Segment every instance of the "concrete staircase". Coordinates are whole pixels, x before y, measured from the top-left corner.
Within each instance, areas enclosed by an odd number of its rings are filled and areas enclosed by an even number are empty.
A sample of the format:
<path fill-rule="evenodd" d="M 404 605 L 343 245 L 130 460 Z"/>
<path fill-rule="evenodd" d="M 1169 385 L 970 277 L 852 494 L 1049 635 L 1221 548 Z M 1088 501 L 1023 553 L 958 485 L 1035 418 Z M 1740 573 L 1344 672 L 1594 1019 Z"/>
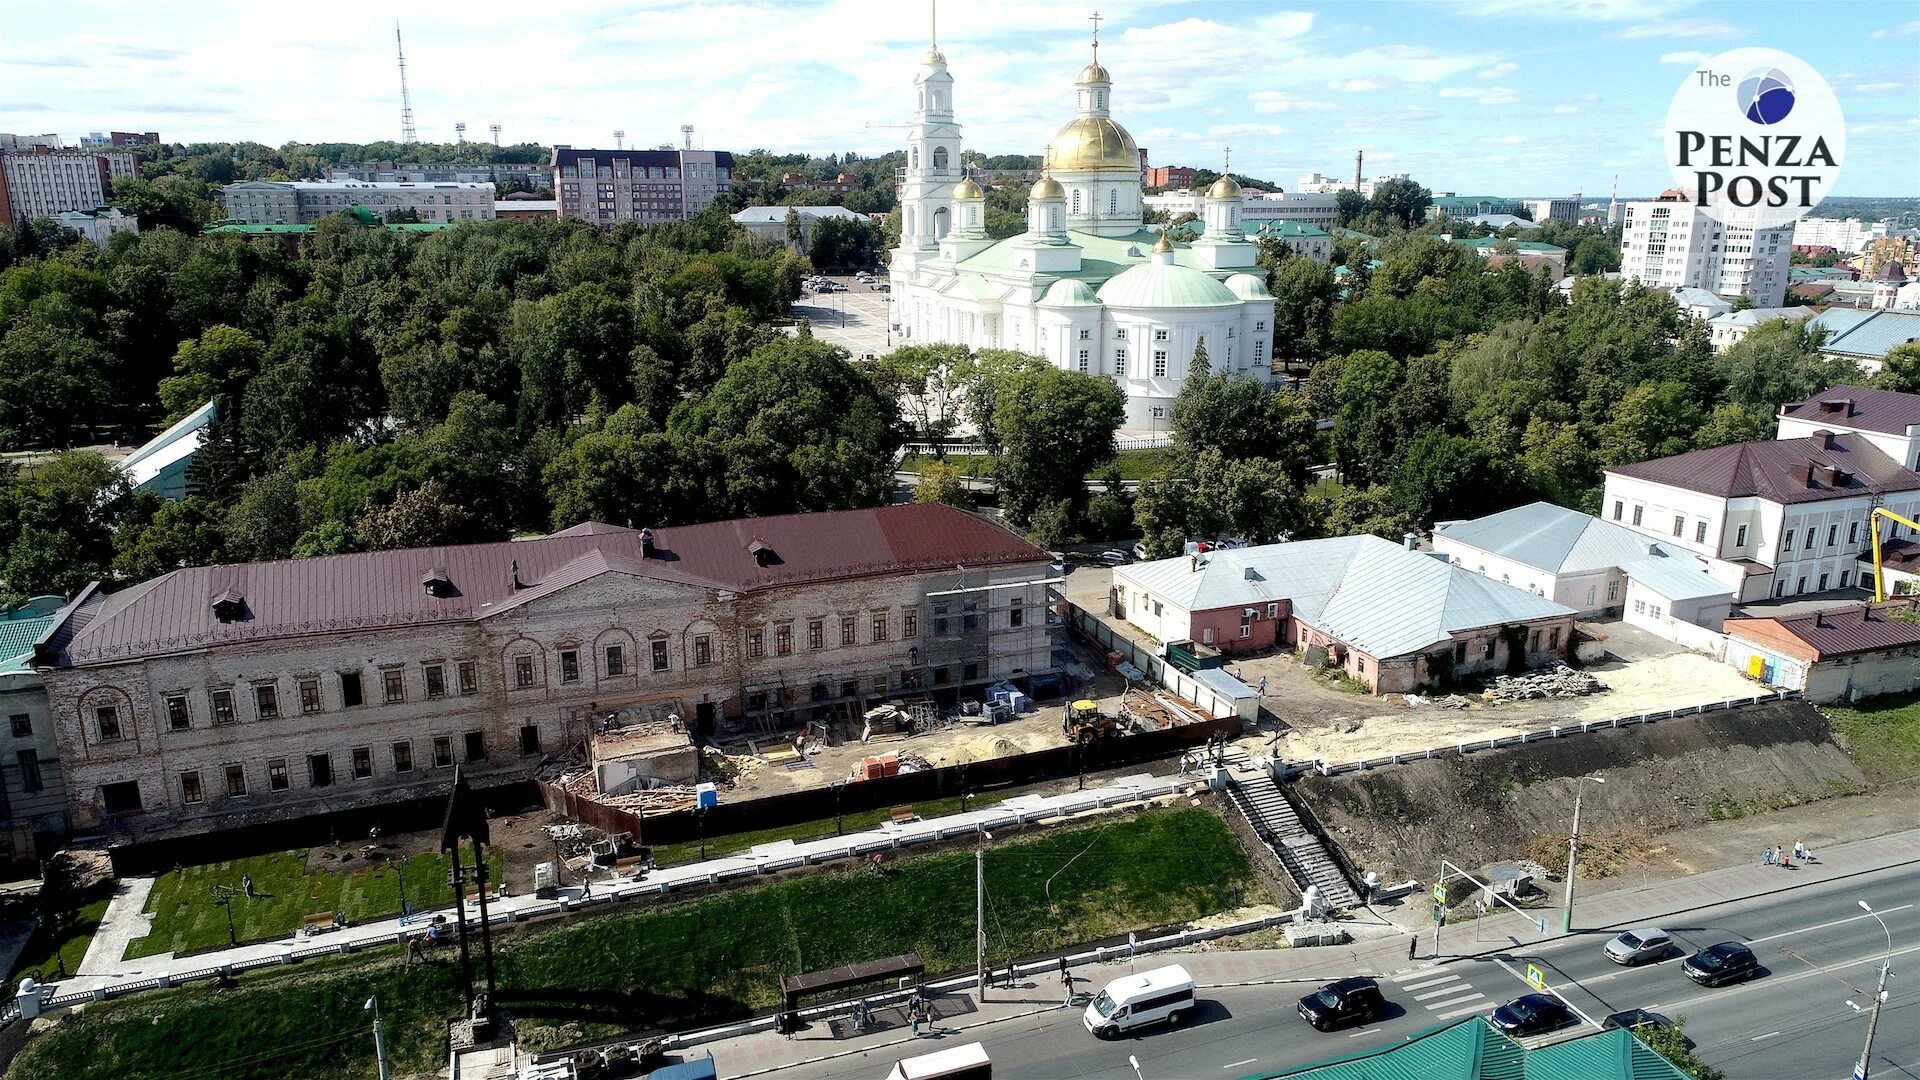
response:
<path fill-rule="evenodd" d="M 1319 839 L 1309 832 L 1271 777 L 1260 776 L 1243 781 L 1237 777 L 1228 781 L 1228 796 L 1259 837 L 1269 845 L 1296 886 L 1303 890 L 1310 885 L 1317 886 L 1320 894 L 1331 907 L 1338 909 L 1360 906 L 1361 900 Z"/>

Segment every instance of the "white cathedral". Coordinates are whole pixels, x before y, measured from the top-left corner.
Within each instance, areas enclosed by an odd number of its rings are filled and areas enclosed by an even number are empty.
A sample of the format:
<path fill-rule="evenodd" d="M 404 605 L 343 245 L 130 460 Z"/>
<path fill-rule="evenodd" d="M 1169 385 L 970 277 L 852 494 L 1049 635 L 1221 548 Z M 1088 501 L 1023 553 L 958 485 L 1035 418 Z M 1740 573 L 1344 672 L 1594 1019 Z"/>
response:
<path fill-rule="evenodd" d="M 1042 355 L 1057 367 L 1115 378 L 1127 396 L 1126 430 L 1164 431 L 1198 346 L 1204 343 L 1209 366 L 1270 383 L 1274 301 L 1241 222 L 1242 196 L 1238 184 L 1225 175 L 1206 192 L 1200 238 L 1188 245 L 1142 226 L 1143 163 L 1133 137 L 1110 117 L 1111 76 L 1099 63 L 1097 39 L 1092 60 L 1076 79 L 1076 117 L 1054 136 L 1043 177 L 1031 187 L 1026 233 L 997 241 L 986 236 L 984 192 L 965 172 L 946 57 L 931 44 L 916 78 L 918 105 L 900 191 L 902 234 L 890 264 L 894 323 L 911 343 L 954 343 L 976 348 L 1014 349 Z"/>

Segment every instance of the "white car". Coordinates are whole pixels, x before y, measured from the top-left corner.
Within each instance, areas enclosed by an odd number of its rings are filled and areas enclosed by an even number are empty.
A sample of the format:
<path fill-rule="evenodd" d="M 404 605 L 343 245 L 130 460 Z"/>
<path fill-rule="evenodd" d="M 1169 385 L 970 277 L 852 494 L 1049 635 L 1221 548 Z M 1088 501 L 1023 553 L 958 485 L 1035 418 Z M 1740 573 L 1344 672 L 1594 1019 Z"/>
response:
<path fill-rule="evenodd" d="M 1607 942 L 1603 950 L 1608 959 L 1623 966 L 1631 966 L 1650 961 L 1656 961 L 1669 955 L 1676 947 L 1670 935 L 1663 930 L 1653 927 L 1642 927 L 1623 932 Z"/>
<path fill-rule="evenodd" d="M 1132 546 L 1131 550 L 1135 559 L 1143 561 L 1148 558 L 1148 554 L 1146 546 L 1143 541 L 1138 541 Z"/>

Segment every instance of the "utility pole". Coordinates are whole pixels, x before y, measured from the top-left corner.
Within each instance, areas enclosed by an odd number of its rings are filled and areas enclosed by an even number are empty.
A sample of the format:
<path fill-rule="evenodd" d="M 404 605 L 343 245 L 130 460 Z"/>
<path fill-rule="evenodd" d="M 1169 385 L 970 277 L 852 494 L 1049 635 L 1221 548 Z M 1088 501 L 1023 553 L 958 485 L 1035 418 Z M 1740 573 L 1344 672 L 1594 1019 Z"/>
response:
<path fill-rule="evenodd" d="M 1565 892 L 1563 919 L 1563 930 L 1569 932 L 1573 929 L 1573 910 L 1577 848 L 1580 823 L 1582 798 L 1586 781 L 1604 784 L 1604 779 L 1591 775 L 1578 777 L 1572 830 L 1569 841 L 1569 853 Z"/>
<path fill-rule="evenodd" d="M 976 858 L 976 982 L 977 1000 L 984 1003 L 986 991 L 986 936 L 984 918 L 985 906 L 984 843 L 992 836 L 982 828 L 977 839 Z"/>
<path fill-rule="evenodd" d="M 1869 1080 L 1870 1074 L 1872 1049 L 1882 1005 L 1886 997 L 1886 985 L 1889 974 L 1892 951 L 1891 934 L 1885 923 L 1866 901 L 1860 900 L 1858 905 L 1879 922 L 1887 936 L 1887 952 L 1883 960 L 1872 1009 L 1869 1016 L 1865 1043 L 1862 1055 L 1853 1073 L 1854 1080 Z"/>
<path fill-rule="evenodd" d="M 1433 943 L 1433 956 L 1437 959 L 1439 955 L 1440 933 L 1445 917 L 1445 885 L 1447 877 L 1445 860 L 1443 858 L 1437 875 L 1434 898 L 1435 905 Z"/>
<path fill-rule="evenodd" d="M 402 142 L 409 145 L 416 144 L 418 140 L 406 77 L 406 69 L 400 24 L 396 21 L 396 42 L 402 99 Z"/>
<path fill-rule="evenodd" d="M 374 1012 L 373 1033 L 376 1051 L 378 1080 L 390 1080 L 390 1069 L 385 1050 L 383 1028 L 377 1004 L 377 999 L 370 997 L 363 1008 Z"/>

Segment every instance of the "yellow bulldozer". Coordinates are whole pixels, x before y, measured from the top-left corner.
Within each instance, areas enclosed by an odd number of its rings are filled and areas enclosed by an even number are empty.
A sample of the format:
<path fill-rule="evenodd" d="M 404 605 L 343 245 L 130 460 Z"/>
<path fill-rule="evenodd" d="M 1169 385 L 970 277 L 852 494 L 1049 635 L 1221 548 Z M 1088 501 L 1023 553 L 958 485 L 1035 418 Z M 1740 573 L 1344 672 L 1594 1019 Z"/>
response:
<path fill-rule="evenodd" d="M 1081 699 L 1071 703 L 1066 710 L 1063 720 L 1063 733 L 1071 743 L 1084 744 L 1103 738 L 1109 738 L 1120 734 L 1117 719 L 1100 711 L 1096 702 L 1090 699 Z"/>

